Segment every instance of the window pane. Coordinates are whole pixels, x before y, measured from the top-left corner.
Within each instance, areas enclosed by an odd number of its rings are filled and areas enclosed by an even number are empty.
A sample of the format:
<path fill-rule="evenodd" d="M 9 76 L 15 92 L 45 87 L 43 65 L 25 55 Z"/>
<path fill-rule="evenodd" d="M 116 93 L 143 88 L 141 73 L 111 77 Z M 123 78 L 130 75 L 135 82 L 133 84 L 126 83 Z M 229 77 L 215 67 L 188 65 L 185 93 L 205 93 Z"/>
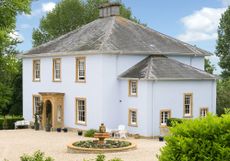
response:
<path fill-rule="evenodd" d="M 85 109 L 85 100 L 78 100 L 77 104 L 78 106 L 78 121 L 83 122 L 85 122 L 85 112 L 86 114 Z"/>
<path fill-rule="evenodd" d="M 40 62 L 41 61 L 37 60 L 35 61 L 34 62 L 34 75 L 35 79 L 40 79 Z"/>
<path fill-rule="evenodd" d="M 78 66 L 78 79 L 81 80 L 85 80 L 85 60 L 83 59 L 79 59 L 77 60 Z"/>
<path fill-rule="evenodd" d="M 55 61 L 54 59 L 54 79 L 60 79 L 61 75 L 60 77 L 61 74 L 60 73 L 61 69 L 59 68 L 61 68 L 61 64 L 59 63 L 61 63 L 60 59 L 56 59 Z"/>

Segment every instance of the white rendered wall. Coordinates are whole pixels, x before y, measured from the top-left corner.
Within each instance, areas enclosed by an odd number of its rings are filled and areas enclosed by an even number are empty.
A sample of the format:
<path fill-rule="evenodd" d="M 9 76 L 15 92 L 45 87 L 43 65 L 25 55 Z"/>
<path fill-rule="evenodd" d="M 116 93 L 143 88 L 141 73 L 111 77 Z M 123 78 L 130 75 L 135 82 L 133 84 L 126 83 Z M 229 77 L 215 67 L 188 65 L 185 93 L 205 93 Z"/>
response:
<path fill-rule="evenodd" d="M 32 120 L 32 95 L 41 92 L 58 92 L 65 93 L 64 100 L 64 125 L 67 127 L 86 129 L 87 128 L 94 128 L 98 126 L 102 121 L 102 91 L 101 93 L 102 85 L 102 59 L 101 55 L 93 56 L 86 56 L 86 83 L 75 83 L 75 57 L 71 56 L 61 57 L 62 77 L 62 82 L 52 82 L 52 58 L 50 57 L 40 59 L 41 65 L 41 82 L 32 82 L 32 59 L 23 59 L 23 115 L 26 120 Z M 81 126 L 75 124 L 75 97 L 82 97 L 87 99 L 87 126 Z"/>
<path fill-rule="evenodd" d="M 120 108 L 120 120 L 127 128 L 129 133 L 134 134 L 139 134 L 143 136 L 152 136 L 152 130 L 153 124 L 152 126 L 153 121 L 152 112 L 152 82 L 150 81 L 138 81 L 138 96 L 136 97 L 132 97 L 128 96 L 128 80 L 121 80 L 120 83 L 120 100 L 121 100 L 119 108 Z M 137 110 L 137 121 L 138 127 L 128 126 L 128 112 L 130 108 L 133 108 Z"/>
<path fill-rule="evenodd" d="M 129 55 L 104 55 L 102 56 L 103 64 L 102 62 L 103 76 L 102 74 L 103 80 L 102 79 L 103 88 L 102 92 L 103 98 L 103 111 L 102 109 L 103 115 L 103 121 L 107 127 L 107 128 L 111 129 L 115 129 L 119 126 L 118 125 L 123 123 L 122 121 L 120 107 L 120 99 L 121 91 L 119 90 L 120 82 L 118 79 L 118 76 L 137 63 L 144 59 L 147 56 Z"/>
<path fill-rule="evenodd" d="M 41 82 L 32 82 L 32 63 L 33 59 L 29 58 L 24 58 L 23 61 L 23 115 L 26 120 L 33 120 L 32 111 L 32 95 L 37 94 L 40 92 L 56 92 L 65 93 L 64 100 L 64 125 L 67 127 L 85 129 L 94 128 L 98 128 L 99 124 L 103 122 L 110 128 L 118 128 L 120 118 L 116 116 L 119 114 L 118 108 L 119 102 L 119 96 L 120 92 L 118 88 L 119 84 L 117 77 L 120 74 L 146 57 L 147 56 L 133 56 L 101 55 L 86 55 L 86 83 L 75 83 L 75 56 L 67 56 L 61 57 L 62 82 L 52 82 L 52 57 L 40 58 L 41 66 Z M 75 125 L 75 97 L 82 97 L 87 99 L 87 126 Z"/>
<path fill-rule="evenodd" d="M 160 134 L 160 110 L 166 109 L 170 109 L 171 111 L 171 117 L 176 118 L 183 118 L 183 113 L 184 93 L 193 93 L 193 114 L 192 112 L 193 118 L 201 116 L 200 115 L 200 108 L 208 108 L 209 112 L 216 113 L 216 82 L 214 81 L 160 81 L 158 82 L 154 82 L 153 85 L 153 116 L 154 120 L 153 129 L 153 135 L 155 136 L 159 136 Z"/>
<path fill-rule="evenodd" d="M 208 108 L 209 112 L 216 113 L 216 88 L 215 81 L 160 81 L 156 82 L 150 81 L 138 81 L 138 97 L 128 97 L 128 80 L 121 80 L 120 87 L 120 107 L 122 123 L 126 125 L 128 128 L 128 131 L 133 134 L 139 134 L 145 136 L 160 136 L 160 110 L 169 109 L 171 110 L 172 117 L 177 118 L 183 118 L 183 103 L 184 93 L 193 93 L 193 118 L 200 116 L 200 108 L 204 107 Z M 137 109 L 137 115 L 138 127 L 128 127 L 128 108 L 133 108 Z"/>
<path fill-rule="evenodd" d="M 196 56 L 167 56 L 170 58 L 176 60 L 180 62 L 194 67 L 199 69 L 204 70 L 204 57 Z"/>

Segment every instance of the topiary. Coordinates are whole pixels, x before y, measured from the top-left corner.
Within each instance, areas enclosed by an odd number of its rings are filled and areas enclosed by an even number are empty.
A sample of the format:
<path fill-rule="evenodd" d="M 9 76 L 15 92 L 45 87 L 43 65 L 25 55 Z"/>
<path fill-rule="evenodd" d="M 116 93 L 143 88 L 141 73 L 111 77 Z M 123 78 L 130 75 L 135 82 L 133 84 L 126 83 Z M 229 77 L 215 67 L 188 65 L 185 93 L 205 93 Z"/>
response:
<path fill-rule="evenodd" d="M 199 118 L 191 120 L 184 120 L 182 124 L 177 124 L 173 127 L 170 128 L 170 135 L 165 137 L 166 142 L 166 146 L 161 149 L 161 155 L 156 157 L 161 161 L 219 161 L 230 161 L 230 115 L 222 115 L 222 117 L 218 117 L 210 114 L 204 118 Z"/>

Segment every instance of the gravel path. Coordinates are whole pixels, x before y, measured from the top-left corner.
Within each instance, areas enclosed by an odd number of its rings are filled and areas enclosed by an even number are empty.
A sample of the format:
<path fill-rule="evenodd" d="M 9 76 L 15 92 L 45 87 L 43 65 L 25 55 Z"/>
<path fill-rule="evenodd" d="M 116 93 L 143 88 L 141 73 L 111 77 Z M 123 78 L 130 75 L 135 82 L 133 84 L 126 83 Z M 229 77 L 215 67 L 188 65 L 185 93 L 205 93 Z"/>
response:
<path fill-rule="evenodd" d="M 83 159 L 92 159 L 97 156 L 94 154 L 73 154 L 67 153 L 66 145 L 75 141 L 87 139 L 86 138 L 77 136 L 74 132 L 62 133 L 52 132 L 48 133 L 43 131 L 36 131 L 27 129 L 25 130 L 9 130 L 5 131 L 0 129 L 0 161 L 6 159 L 10 161 L 19 161 L 20 156 L 25 153 L 27 154 L 31 154 L 36 151 L 40 150 L 48 156 L 52 157 L 57 161 L 83 161 Z M 109 159 L 116 157 L 123 159 L 125 161 L 157 161 L 156 155 L 159 151 L 160 147 L 164 146 L 165 143 L 150 139 L 134 139 L 130 138 L 129 140 L 137 144 L 137 150 L 126 152 L 114 153 L 106 154 L 106 158 Z"/>

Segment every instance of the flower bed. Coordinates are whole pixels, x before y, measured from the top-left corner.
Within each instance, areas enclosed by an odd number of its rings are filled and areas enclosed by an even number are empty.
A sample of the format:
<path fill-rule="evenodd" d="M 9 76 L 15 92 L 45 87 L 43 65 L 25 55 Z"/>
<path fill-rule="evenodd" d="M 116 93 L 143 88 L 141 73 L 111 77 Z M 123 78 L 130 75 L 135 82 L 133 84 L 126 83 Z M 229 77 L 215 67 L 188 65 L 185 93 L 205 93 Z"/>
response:
<path fill-rule="evenodd" d="M 73 143 L 67 146 L 67 148 L 68 152 L 73 153 L 96 153 L 94 154 L 102 153 L 106 153 L 119 152 L 132 150 L 136 149 L 136 145 L 128 141 L 114 140 L 105 140 L 105 144 L 100 144 L 99 145 L 98 140 L 84 140 L 86 141 L 81 141 Z"/>
<path fill-rule="evenodd" d="M 77 147 L 88 148 L 104 149 L 117 148 L 126 147 L 131 145 L 131 143 L 126 141 L 112 140 L 107 140 L 106 139 L 105 144 L 99 144 L 97 140 L 85 140 L 87 141 L 82 141 L 74 143 L 73 145 Z"/>

